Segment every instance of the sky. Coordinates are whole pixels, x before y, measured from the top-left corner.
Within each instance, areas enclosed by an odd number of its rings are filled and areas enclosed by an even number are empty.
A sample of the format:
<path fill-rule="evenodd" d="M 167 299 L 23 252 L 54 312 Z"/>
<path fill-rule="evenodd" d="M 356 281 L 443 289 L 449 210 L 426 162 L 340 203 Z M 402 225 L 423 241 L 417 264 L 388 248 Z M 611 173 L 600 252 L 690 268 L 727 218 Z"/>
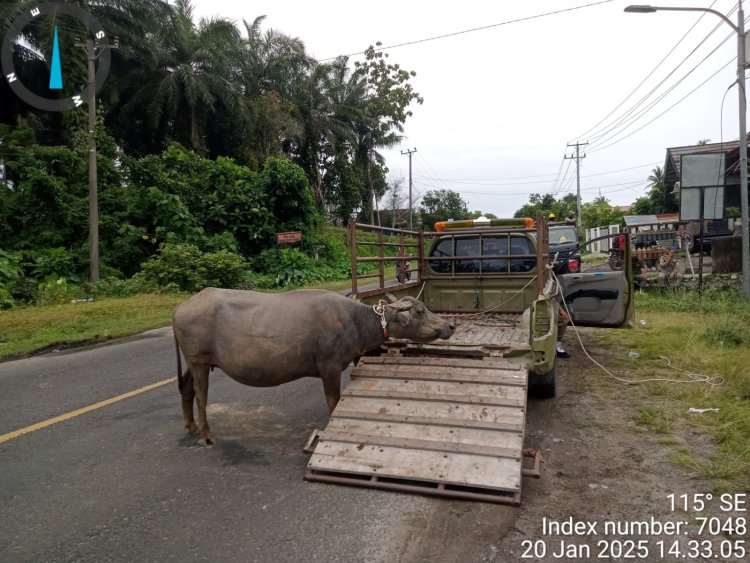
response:
<path fill-rule="evenodd" d="M 562 195 L 576 192 L 576 167 L 574 143 L 580 143 L 580 182 L 583 203 L 603 195 L 614 205 L 628 205 L 648 192 L 648 177 L 655 166 L 664 166 L 667 147 L 692 145 L 703 139 L 718 142 L 738 139 L 738 94 L 736 82 L 737 37 L 731 27 L 713 14 L 666 11 L 647 14 L 624 13 L 629 1 L 567 0 L 538 0 L 531 2 L 438 0 L 429 3 L 386 0 L 367 4 L 348 1 L 259 0 L 251 3 L 228 0 L 193 0 L 196 18 L 219 16 L 241 23 L 265 14 L 263 29 L 274 29 L 303 40 L 309 53 L 319 61 L 344 54 L 354 61 L 362 58 L 356 54 L 379 41 L 385 47 L 448 35 L 437 39 L 386 49 L 389 61 L 418 74 L 411 81 L 425 103 L 410 107 L 414 115 L 406 121 L 401 146 L 383 151 L 392 181 L 402 178 L 408 194 L 409 159 L 402 151 L 417 149 L 411 158 L 414 201 L 429 190 L 450 189 L 459 192 L 471 209 L 510 217 L 533 193 Z M 729 0 L 660 0 L 654 5 L 713 8 L 737 22 L 736 2 Z"/>

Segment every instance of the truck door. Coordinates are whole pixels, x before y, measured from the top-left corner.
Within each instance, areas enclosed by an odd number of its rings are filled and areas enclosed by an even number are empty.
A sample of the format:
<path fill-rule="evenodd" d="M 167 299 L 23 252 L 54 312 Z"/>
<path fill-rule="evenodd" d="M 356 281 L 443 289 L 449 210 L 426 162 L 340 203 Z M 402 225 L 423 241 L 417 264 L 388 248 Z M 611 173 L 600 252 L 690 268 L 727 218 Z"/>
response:
<path fill-rule="evenodd" d="M 631 254 L 630 236 L 625 233 L 625 265 L 622 270 L 613 271 L 605 264 L 594 266 L 578 273 L 563 274 L 558 276 L 562 298 L 571 316 L 573 324 L 580 326 L 619 327 L 634 327 L 634 307 L 633 272 Z M 581 245 L 581 250 L 585 251 L 587 245 L 602 238 L 611 238 L 622 235 L 618 234 L 598 238 Z"/>

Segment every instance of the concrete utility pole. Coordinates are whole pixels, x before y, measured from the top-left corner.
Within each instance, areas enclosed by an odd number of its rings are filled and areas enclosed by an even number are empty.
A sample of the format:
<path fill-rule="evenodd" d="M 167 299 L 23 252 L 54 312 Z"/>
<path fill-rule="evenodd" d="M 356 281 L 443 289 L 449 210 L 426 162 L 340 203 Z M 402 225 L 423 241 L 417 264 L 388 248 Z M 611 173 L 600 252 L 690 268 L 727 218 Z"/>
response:
<path fill-rule="evenodd" d="M 412 191 L 412 154 L 417 152 L 416 147 L 412 150 L 408 149 L 405 151 L 401 151 L 401 155 L 407 154 L 409 158 L 409 223 L 408 221 L 409 230 L 413 230 L 413 213 L 412 206 L 413 208 Z"/>
<path fill-rule="evenodd" d="M 740 193 L 742 232 L 742 291 L 744 299 L 750 299 L 750 235 L 748 190 L 747 159 L 747 139 L 746 118 L 747 106 L 745 88 L 746 81 L 745 72 L 747 65 L 746 59 L 747 37 L 744 25 L 744 13 L 741 0 L 739 0 L 737 16 L 738 24 L 736 25 L 722 13 L 709 8 L 691 7 L 659 7 L 647 5 L 635 5 L 627 6 L 624 11 L 630 13 L 652 13 L 658 11 L 697 11 L 711 13 L 719 17 L 737 33 L 738 44 L 737 57 L 737 79 L 739 94 L 739 158 L 740 180 Z"/>
<path fill-rule="evenodd" d="M 84 42 L 77 38 L 75 45 L 85 49 L 88 63 L 88 124 L 89 146 L 89 227 L 90 265 L 90 281 L 95 282 L 100 280 L 99 257 L 98 212 L 97 169 L 96 124 L 96 60 L 104 48 L 119 48 L 117 40 L 111 45 L 90 39 Z"/>
<path fill-rule="evenodd" d="M 588 142 L 584 143 L 573 143 L 575 144 L 568 143 L 567 147 L 575 146 L 575 155 L 565 156 L 565 159 L 576 159 L 576 173 L 577 195 L 576 225 L 580 236 L 581 228 L 581 205 L 580 182 L 580 160 L 586 157 L 585 153 L 581 157 L 580 152 L 580 146 L 586 146 Z"/>

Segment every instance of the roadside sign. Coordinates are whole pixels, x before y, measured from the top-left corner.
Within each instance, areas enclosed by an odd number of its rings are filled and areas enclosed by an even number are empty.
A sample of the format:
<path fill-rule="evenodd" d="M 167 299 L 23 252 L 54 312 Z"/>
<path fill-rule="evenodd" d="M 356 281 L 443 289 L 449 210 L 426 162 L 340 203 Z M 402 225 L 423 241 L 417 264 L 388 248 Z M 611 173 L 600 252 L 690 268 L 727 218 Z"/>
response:
<path fill-rule="evenodd" d="M 302 233 L 299 231 L 292 232 L 286 232 L 276 233 L 277 239 L 277 244 L 290 244 L 300 242 L 302 238 Z"/>

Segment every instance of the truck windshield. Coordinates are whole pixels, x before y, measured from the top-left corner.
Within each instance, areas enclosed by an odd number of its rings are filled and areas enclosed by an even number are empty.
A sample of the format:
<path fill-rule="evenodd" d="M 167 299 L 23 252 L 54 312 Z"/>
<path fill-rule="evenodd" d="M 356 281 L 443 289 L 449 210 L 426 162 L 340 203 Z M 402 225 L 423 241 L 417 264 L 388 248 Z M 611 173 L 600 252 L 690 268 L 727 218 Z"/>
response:
<path fill-rule="evenodd" d="M 564 226 L 562 227 L 551 227 L 549 230 L 549 244 L 563 244 L 577 241 L 577 232 L 575 227 L 571 226 Z"/>
<path fill-rule="evenodd" d="M 487 273 L 524 273 L 535 269 L 536 263 L 535 258 L 531 256 L 507 259 L 508 255 L 535 255 L 535 250 L 533 245 L 527 237 L 504 234 L 455 237 L 447 237 L 438 241 L 430 252 L 430 258 L 453 256 L 466 258 L 454 261 L 444 260 L 430 260 L 428 264 L 431 270 L 437 273 L 466 273 L 470 274 Z"/>

